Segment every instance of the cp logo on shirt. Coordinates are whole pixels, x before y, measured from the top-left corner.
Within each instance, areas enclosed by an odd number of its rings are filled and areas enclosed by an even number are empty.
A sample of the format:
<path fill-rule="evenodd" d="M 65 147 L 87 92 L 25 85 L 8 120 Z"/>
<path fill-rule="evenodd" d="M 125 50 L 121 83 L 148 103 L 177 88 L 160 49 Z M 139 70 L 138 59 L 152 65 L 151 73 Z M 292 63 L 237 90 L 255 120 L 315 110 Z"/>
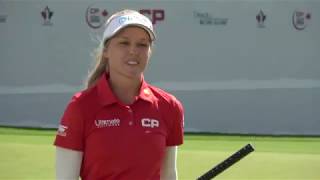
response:
<path fill-rule="evenodd" d="M 159 127 L 159 121 L 155 119 L 143 118 L 142 120 L 141 118 L 141 123 L 143 127 L 151 127 L 149 128 Z"/>

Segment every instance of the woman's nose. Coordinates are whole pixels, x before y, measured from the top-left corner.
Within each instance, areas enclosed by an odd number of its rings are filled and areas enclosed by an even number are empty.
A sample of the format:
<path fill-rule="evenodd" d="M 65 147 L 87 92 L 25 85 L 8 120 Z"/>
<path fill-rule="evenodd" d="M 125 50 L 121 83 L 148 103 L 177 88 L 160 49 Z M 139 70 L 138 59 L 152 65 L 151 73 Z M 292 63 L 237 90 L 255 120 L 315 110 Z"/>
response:
<path fill-rule="evenodd" d="M 136 46 L 135 45 L 131 45 L 129 48 L 129 53 L 132 54 L 137 54 L 138 51 Z"/>

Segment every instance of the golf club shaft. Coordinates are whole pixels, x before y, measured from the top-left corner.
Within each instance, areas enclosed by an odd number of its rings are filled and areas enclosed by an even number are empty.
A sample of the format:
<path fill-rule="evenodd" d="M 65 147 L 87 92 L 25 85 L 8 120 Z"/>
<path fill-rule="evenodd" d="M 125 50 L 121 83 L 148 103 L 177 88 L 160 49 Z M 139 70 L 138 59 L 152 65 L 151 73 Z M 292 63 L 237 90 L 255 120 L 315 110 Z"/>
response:
<path fill-rule="evenodd" d="M 254 151 L 254 148 L 250 145 L 252 144 L 247 144 L 247 145 L 243 147 L 235 153 L 226 159 L 210 170 L 198 178 L 196 179 L 199 180 L 209 180 L 213 178 L 231 166 L 253 151 Z"/>

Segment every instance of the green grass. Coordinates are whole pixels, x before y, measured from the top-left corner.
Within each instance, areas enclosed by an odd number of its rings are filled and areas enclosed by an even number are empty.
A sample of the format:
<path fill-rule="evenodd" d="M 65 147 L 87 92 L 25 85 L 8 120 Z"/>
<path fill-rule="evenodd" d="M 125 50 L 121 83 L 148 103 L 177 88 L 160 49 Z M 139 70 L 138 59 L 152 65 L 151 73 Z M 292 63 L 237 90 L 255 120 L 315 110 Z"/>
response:
<path fill-rule="evenodd" d="M 202 174 L 232 154 L 246 144 L 251 142 L 255 147 L 256 151 L 252 153 L 215 178 L 220 180 L 233 179 L 252 179 L 275 180 L 279 179 L 294 180 L 313 180 L 320 179 L 320 137 L 274 137 L 252 136 L 233 136 L 211 135 L 186 135 L 184 145 L 179 148 L 178 159 L 179 180 L 185 180 L 194 179 Z M 55 131 L 51 130 L 32 130 L 9 128 L 0 128 L 0 179 L 54 179 L 54 148 L 53 143 Z"/>
<path fill-rule="evenodd" d="M 303 180 L 320 179 L 320 138 L 296 137 L 261 137 L 239 136 L 186 136 L 184 146 L 180 149 L 178 162 L 181 179 L 194 179 L 225 159 L 243 146 L 248 143 L 252 143 L 255 147 L 256 151 L 249 155 L 227 170 L 215 178 L 218 179 L 255 179 L 274 180 L 278 179 L 297 180 Z"/>

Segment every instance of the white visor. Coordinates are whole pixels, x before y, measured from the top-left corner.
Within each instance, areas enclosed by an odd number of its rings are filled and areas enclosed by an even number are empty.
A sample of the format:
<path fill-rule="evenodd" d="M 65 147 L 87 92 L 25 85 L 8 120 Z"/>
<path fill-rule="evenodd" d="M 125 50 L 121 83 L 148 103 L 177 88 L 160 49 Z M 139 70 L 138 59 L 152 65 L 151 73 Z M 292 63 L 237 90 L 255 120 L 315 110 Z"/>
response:
<path fill-rule="evenodd" d="M 106 25 L 105 30 L 103 36 L 103 43 L 107 40 L 109 39 L 122 29 L 125 27 L 130 26 L 137 26 L 142 28 L 146 30 L 148 33 L 151 39 L 151 41 L 154 41 L 155 39 L 155 34 L 153 28 L 152 22 L 145 16 L 137 12 L 133 12 L 129 14 L 120 15 L 116 17 L 114 17 L 106 22 Z"/>

